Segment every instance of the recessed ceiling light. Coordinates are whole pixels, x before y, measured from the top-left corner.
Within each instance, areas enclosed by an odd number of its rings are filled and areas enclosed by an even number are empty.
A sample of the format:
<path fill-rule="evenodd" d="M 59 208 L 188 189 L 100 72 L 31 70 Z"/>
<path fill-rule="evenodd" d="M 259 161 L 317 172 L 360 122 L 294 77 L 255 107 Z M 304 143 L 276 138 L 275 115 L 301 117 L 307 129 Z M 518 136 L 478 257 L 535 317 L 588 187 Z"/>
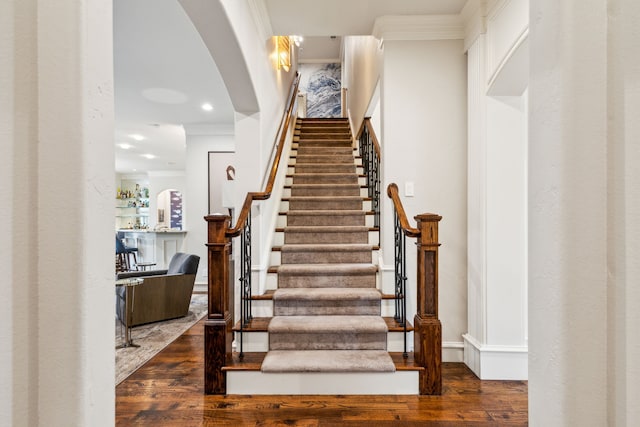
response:
<path fill-rule="evenodd" d="M 148 159 L 152 159 L 156 157 L 155 155 L 151 154 L 142 154 L 142 156 Z"/>
<path fill-rule="evenodd" d="M 127 150 L 133 147 L 132 146 L 132 145 L 126 143 L 122 143 L 117 145 L 119 146 L 119 147 L 123 149 Z"/>
<path fill-rule="evenodd" d="M 211 111 L 213 110 L 213 106 L 209 103 L 205 103 L 200 107 L 205 111 Z"/>
<path fill-rule="evenodd" d="M 145 139 L 145 137 L 139 134 L 130 134 L 129 137 L 137 141 L 141 141 Z"/>

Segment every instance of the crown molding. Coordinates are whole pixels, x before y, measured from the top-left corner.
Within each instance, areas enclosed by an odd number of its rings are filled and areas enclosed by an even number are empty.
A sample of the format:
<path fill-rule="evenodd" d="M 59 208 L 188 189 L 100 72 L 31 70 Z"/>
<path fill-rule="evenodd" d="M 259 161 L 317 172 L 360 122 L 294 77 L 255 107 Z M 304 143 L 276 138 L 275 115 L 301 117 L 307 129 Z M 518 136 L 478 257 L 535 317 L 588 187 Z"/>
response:
<path fill-rule="evenodd" d="M 251 11 L 254 22 L 259 33 L 263 40 L 266 40 L 273 36 L 273 31 L 270 20 L 268 12 L 264 0 L 248 0 L 248 4 Z"/>
<path fill-rule="evenodd" d="M 481 34 L 485 34 L 487 29 L 487 1 L 485 0 L 467 2 L 460 15 L 464 24 L 465 37 L 464 38 L 464 50 L 467 51 L 470 47 L 478 38 Z"/>
<path fill-rule="evenodd" d="M 464 24 L 460 15 L 419 15 L 411 16 L 407 15 L 405 16 L 383 16 L 376 19 L 373 28 L 373 36 L 379 39 L 390 40 L 435 40 L 464 39 L 465 33 L 464 28 Z"/>

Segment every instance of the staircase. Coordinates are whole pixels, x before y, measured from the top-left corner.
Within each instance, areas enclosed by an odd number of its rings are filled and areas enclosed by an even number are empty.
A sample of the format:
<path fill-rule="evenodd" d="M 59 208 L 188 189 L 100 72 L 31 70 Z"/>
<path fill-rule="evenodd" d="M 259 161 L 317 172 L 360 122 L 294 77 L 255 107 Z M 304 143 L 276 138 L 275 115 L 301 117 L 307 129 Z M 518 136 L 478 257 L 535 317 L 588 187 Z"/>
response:
<path fill-rule="evenodd" d="M 259 310 L 272 316 L 255 317 L 247 327 L 243 327 L 242 340 L 246 359 L 254 363 L 240 363 L 226 368 L 228 394 L 418 394 L 418 376 L 420 369 L 414 367 L 398 354 L 390 355 L 389 350 L 401 351 L 394 346 L 393 334 L 400 335 L 400 328 L 391 317 L 382 317 L 384 302 L 394 296 L 383 295 L 377 287 L 378 267 L 372 262 L 377 255 L 378 230 L 370 226 L 368 201 L 362 186 L 357 154 L 354 148 L 348 121 L 344 119 L 298 119 L 281 213 L 282 221 L 277 230 L 277 246 L 273 248 L 270 291 L 254 298 Z M 241 334 L 236 334 L 237 343 Z"/>

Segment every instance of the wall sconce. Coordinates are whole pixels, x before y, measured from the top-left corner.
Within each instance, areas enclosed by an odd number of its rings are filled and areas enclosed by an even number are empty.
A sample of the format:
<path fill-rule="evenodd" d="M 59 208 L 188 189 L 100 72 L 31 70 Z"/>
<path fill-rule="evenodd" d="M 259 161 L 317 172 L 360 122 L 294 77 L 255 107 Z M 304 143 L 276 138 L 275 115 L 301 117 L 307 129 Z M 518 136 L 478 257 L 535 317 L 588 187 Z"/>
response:
<path fill-rule="evenodd" d="M 291 44 L 289 36 L 277 36 L 276 39 L 277 63 L 277 69 L 283 69 L 288 72 L 291 66 Z"/>

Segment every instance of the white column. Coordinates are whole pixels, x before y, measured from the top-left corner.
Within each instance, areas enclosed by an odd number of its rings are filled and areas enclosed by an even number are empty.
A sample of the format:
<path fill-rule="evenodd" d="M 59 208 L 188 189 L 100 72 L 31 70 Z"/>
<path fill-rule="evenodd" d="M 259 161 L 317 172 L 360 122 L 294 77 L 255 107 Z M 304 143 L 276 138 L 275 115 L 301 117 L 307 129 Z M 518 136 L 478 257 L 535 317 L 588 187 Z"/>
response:
<path fill-rule="evenodd" d="M 468 50 L 468 218 L 468 333 L 464 334 L 465 350 L 465 363 L 482 379 L 527 379 L 526 280 L 526 126 L 526 97 L 517 91 L 507 96 L 489 96 L 486 76 L 487 42 L 485 35 L 480 35 Z M 510 76 L 507 67 L 501 71 L 500 80 L 517 78 L 521 76 Z M 524 87 L 525 83 L 513 87 Z"/>
<path fill-rule="evenodd" d="M 640 343 L 638 332 L 640 321 L 640 170 L 640 126 L 638 119 L 640 115 L 640 34 L 637 29 L 640 18 L 640 3 L 633 0 L 610 1 L 608 28 L 609 32 L 608 53 L 608 114 L 610 118 L 608 133 L 608 172 L 607 193 L 608 197 L 607 258 L 609 277 L 607 297 L 608 382 L 607 387 L 608 420 L 609 425 L 623 426 L 640 425 Z"/>
<path fill-rule="evenodd" d="M 114 190 L 113 140 L 112 1 L 60 3 L 21 0 L 1 3 L 0 12 L 0 53 L 1 122 L 3 149 L 1 158 L 2 199 L 6 202 L 0 218 L 3 237 L 0 244 L 0 261 L 6 286 L 0 304 L 1 322 L 0 378 L 0 418 L 9 425 L 112 425 L 114 418 L 114 361 L 113 206 Z"/>
<path fill-rule="evenodd" d="M 640 209 L 639 134 L 637 120 L 640 115 L 640 72 L 638 24 L 640 17 L 640 5 L 633 0 L 571 0 L 563 1 L 544 0 L 531 2 L 530 198 L 530 361 L 529 404 L 531 425 L 639 425 L 638 405 L 640 381 L 638 331 L 640 305 L 639 228 Z"/>

